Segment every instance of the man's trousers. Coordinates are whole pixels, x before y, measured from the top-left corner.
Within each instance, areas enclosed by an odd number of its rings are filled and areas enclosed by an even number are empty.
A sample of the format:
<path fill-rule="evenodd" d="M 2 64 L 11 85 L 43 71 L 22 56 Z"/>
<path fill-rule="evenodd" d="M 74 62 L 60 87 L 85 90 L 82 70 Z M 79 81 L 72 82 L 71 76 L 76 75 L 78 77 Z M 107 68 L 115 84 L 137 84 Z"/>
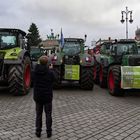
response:
<path fill-rule="evenodd" d="M 36 130 L 37 132 L 41 132 L 42 130 L 42 120 L 43 108 L 45 113 L 46 119 L 46 131 L 49 132 L 47 131 L 52 131 L 52 102 L 44 104 L 41 104 L 36 102 Z"/>

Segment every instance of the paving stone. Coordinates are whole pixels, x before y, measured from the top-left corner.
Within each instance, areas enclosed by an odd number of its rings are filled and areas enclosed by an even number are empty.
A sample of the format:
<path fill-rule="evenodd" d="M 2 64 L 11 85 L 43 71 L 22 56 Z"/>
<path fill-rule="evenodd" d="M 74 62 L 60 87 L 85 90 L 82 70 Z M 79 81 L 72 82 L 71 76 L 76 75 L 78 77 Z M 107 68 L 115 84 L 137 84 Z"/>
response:
<path fill-rule="evenodd" d="M 126 137 L 130 134 L 127 133 L 121 133 L 120 136 Z"/>
<path fill-rule="evenodd" d="M 128 137 L 124 138 L 124 140 L 135 140 L 135 138 L 131 137 Z"/>
<path fill-rule="evenodd" d="M 116 136 L 115 139 L 118 140 L 123 140 L 125 138 L 121 136 Z"/>
<path fill-rule="evenodd" d="M 113 139 L 113 136 L 109 135 L 108 135 L 104 137 L 105 139 L 109 140 Z"/>
<path fill-rule="evenodd" d="M 53 131 L 52 140 L 140 140 L 140 104 L 139 99 L 140 95 L 134 96 L 129 96 L 129 94 L 124 97 L 114 97 L 109 95 L 106 89 L 101 89 L 96 84 L 93 91 L 85 91 L 78 88 L 71 88 L 67 87 L 59 90 L 54 90 L 53 109 Z M 34 134 L 35 130 L 35 105 L 32 94 L 32 88 L 28 95 L 16 97 L 11 95 L 8 93 L 5 94 L 5 91 L 0 91 L 0 140 L 38 140 Z M 45 114 L 43 114 L 43 126 L 41 140 L 47 140 L 45 121 Z"/>
<path fill-rule="evenodd" d="M 140 137 L 138 137 L 134 140 L 140 140 Z"/>

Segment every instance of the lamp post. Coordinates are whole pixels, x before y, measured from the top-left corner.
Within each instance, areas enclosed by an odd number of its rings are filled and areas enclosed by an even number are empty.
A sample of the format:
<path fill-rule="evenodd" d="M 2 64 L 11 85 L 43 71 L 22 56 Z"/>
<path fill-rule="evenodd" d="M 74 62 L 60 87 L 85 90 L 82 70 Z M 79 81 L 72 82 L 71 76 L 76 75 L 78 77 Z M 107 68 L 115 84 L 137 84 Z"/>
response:
<path fill-rule="evenodd" d="M 120 20 L 122 24 L 125 22 L 126 22 L 126 39 L 128 39 L 128 15 L 130 15 L 129 23 L 132 23 L 133 22 L 132 17 L 132 11 L 129 11 L 127 6 L 125 11 L 121 11 L 122 17 L 122 19 Z M 124 13 L 126 17 L 125 16 L 125 21 L 124 18 Z"/>

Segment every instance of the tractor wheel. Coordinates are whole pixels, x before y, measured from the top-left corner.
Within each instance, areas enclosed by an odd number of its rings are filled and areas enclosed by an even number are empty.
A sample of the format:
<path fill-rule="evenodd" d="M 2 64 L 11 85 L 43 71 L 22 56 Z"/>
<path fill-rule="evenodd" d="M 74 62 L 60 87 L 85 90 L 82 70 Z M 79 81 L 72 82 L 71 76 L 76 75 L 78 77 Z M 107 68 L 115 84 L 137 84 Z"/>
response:
<path fill-rule="evenodd" d="M 10 93 L 12 93 L 14 95 L 25 95 L 29 92 L 31 81 L 31 62 L 29 57 L 27 56 L 25 56 L 23 61 L 22 64 L 16 65 L 14 65 L 10 66 L 9 71 L 8 81 Z"/>
<path fill-rule="evenodd" d="M 90 90 L 92 90 L 94 86 L 93 71 L 93 67 L 81 67 L 80 80 L 79 82 L 80 84 L 81 89 Z"/>
<path fill-rule="evenodd" d="M 100 66 L 99 77 L 99 84 L 101 88 L 106 88 L 107 86 L 107 78 L 108 68 L 106 67 Z"/>
<path fill-rule="evenodd" d="M 93 71 L 93 76 L 94 74 L 93 78 L 94 76 L 94 82 L 97 84 L 99 84 L 99 75 L 100 65 L 97 63 L 95 63 Z"/>
<path fill-rule="evenodd" d="M 121 89 L 121 67 L 117 65 L 115 66 L 113 66 L 109 68 L 108 77 L 107 79 L 108 83 L 108 89 L 110 94 L 114 96 L 119 96 L 124 94 L 123 89 Z"/>
<path fill-rule="evenodd" d="M 55 89 L 56 89 L 60 88 L 61 84 L 61 66 L 54 66 L 53 71 L 54 69 L 55 81 L 53 85 Z"/>

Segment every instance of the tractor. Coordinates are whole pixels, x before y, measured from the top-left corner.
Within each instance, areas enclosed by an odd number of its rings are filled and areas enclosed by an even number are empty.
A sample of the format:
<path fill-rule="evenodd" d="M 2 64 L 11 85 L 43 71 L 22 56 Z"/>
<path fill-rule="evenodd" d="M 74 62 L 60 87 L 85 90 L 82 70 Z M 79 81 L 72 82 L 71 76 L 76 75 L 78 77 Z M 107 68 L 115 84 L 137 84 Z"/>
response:
<path fill-rule="evenodd" d="M 94 51 L 93 55 L 94 59 L 94 64 L 95 62 L 93 73 L 94 71 L 94 82 L 97 84 L 99 84 L 100 72 L 99 74 L 100 69 L 100 65 L 101 66 L 99 62 L 100 62 L 100 58 L 101 54 L 102 54 L 100 50 L 102 49 L 100 48 L 105 48 L 105 50 L 103 51 L 108 52 L 109 50 L 110 44 L 115 40 L 112 40 L 109 36 L 109 39 L 102 39 L 104 40 L 100 39 L 96 42 L 96 45 L 93 49 L 93 53 Z M 108 84 L 106 83 L 101 84 L 103 85 L 99 85 L 102 87 Z"/>
<path fill-rule="evenodd" d="M 33 87 L 33 78 L 34 80 L 33 76 L 34 74 L 33 75 L 35 68 L 36 64 L 37 66 L 38 60 L 42 55 L 45 55 L 45 53 L 43 49 L 44 48 L 42 48 L 39 46 L 30 46 L 30 56 L 32 64 L 31 71 L 31 87 Z"/>
<path fill-rule="evenodd" d="M 30 88 L 31 78 L 31 64 L 30 55 L 29 51 L 30 49 L 28 45 L 25 40 L 26 33 L 23 31 L 19 29 L 5 28 L 0 28 L 0 85 L 1 87 L 6 86 L 9 90 L 10 93 L 14 95 L 24 95 L 28 93 Z"/>
<path fill-rule="evenodd" d="M 117 40 L 106 43 L 106 42 L 103 43 L 100 49 L 100 54 L 97 56 L 95 56 L 96 64 L 97 65 L 99 69 L 96 69 L 96 66 L 94 72 L 99 76 L 99 86 L 103 88 L 108 87 L 109 93 L 114 96 L 123 95 L 126 88 L 127 89 L 140 89 L 140 56 L 138 53 L 138 48 L 136 44 L 135 40 L 131 39 L 119 39 L 121 40 Z"/>
<path fill-rule="evenodd" d="M 92 56 L 86 53 L 84 53 L 85 41 L 84 39 L 80 38 L 64 38 L 64 45 L 61 47 L 59 52 L 52 54 L 49 58 L 50 63 L 52 63 L 54 68 L 54 71 L 57 78 L 56 82 L 54 83 L 54 87 L 57 88 L 61 87 L 62 82 L 65 81 L 71 82 L 76 81 L 80 84 L 81 89 L 90 90 L 92 90 L 94 86 L 93 75 L 93 71 L 94 61 Z"/>

